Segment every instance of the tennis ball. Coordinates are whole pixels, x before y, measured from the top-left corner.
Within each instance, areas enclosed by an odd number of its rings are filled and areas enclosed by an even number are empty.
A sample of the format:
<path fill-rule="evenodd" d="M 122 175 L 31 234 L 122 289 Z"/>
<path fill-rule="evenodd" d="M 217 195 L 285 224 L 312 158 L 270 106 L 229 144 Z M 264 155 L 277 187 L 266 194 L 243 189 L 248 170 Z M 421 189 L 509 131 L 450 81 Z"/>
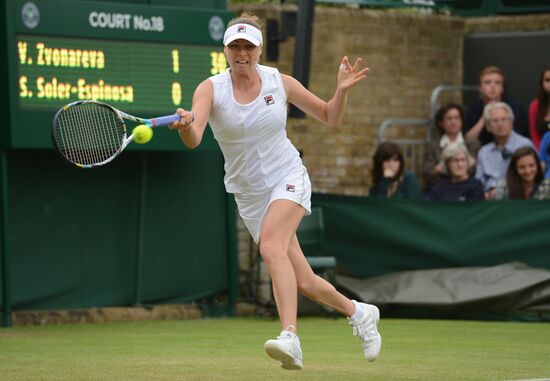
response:
<path fill-rule="evenodd" d="M 136 143 L 143 144 L 147 143 L 152 139 L 153 135 L 153 130 L 151 127 L 142 124 L 135 127 L 133 130 L 134 139 L 133 139 Z"/>

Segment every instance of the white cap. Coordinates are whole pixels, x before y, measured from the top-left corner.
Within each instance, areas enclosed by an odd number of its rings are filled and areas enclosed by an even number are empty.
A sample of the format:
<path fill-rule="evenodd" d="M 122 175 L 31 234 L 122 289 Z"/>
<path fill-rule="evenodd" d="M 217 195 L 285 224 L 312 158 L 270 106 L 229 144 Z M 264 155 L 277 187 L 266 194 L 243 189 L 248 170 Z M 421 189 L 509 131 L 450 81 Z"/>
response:
<path fill-rule="evenodd" d="M 224 35 L 224 45 L 228 46 L 227 45 L 232 42 L 238 39 L 244 39 L 252 43 L 256 46 L 263 46 L 263 39 L 261 31 L 257 28 L 252 25 L 244 23 L 238 23 L 240 24 L 235 24 L 227 28 Z"/>

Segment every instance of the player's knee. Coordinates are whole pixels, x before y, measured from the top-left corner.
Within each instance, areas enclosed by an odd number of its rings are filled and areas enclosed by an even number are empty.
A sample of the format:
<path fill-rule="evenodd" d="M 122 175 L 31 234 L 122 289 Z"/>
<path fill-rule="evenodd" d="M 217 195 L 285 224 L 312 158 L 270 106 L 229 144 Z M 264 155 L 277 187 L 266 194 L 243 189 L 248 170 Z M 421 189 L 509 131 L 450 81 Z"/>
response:
<path fill-rule="evenodd" d="M 305 295 L 310 295 L 313 293 L 314 289 L 314 283 L 311 278 L 306 278 L 308 279 L 299 279 L 297 280 L 297 284 L 298 292 Z"/>
<path fill-rule="evenodd" d="M 286 251 L 280 243 L 270 240 L 262 240 L 260 243 L 259 248 L 262 258 L 268 267 L 272 264 L 285 259 L 286 255 Z"/>

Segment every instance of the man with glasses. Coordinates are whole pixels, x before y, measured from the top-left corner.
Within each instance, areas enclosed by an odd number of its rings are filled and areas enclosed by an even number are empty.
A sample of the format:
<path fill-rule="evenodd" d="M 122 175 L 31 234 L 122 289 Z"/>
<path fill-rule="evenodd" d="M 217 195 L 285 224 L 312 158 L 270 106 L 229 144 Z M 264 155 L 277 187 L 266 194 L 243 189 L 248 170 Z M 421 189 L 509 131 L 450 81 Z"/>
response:
<path fill-rule="evenodd" d="M 488 130 L 492 135 L 495 140 L 483 146 L 479 151 L 476 172 L 476 177 L 483 183 L 486 199 L 490 199 L 494 198 L 494 189 L 498 180 L 505 178 L 507 170 L 511 157 L 517 149 L 525 146 L 529 146 L 535 148 L 531 140 L 524 137 L 513 131 L 514 114 L 510 106 L 503 102 L 493 102 L 486 105 L 483 112 L 483 117 Z"/>

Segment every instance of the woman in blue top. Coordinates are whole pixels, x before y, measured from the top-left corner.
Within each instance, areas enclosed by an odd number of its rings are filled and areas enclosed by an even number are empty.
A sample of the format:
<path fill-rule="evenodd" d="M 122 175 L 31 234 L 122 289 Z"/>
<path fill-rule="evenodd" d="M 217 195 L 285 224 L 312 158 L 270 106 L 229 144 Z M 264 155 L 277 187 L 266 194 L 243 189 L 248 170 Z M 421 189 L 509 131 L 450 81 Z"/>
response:
<path fill-rule="evenodd" d="M 540 159 L 545 166 L 545 171 L 544 178 L 549 180 L 550 176 L 550 131 L 549 131 L 544 134 L 541 142 L 540 147 L 539 155 Z"/>

